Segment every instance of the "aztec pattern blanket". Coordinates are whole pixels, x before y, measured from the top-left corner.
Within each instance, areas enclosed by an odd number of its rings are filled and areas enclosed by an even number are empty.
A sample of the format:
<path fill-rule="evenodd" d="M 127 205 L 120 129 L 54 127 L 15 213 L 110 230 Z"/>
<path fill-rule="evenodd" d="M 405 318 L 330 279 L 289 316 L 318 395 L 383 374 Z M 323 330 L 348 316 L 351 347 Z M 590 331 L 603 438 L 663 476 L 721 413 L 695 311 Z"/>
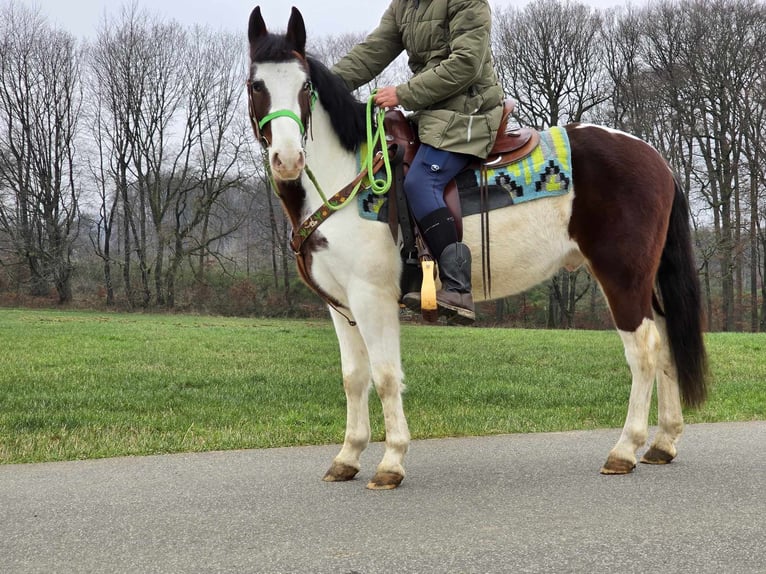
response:
<path fill-rule="evenodd" d="M 487 169 L 489 211 L 534 200 L 566 194 L 570 191 L 572 174 L 570 146 L 566 131 L 558 126 L 540 132 L 540 143 L 530 155 L 520 161 L 507 165 Z M 480 187 L 481 174 L 479 169 L 461 172 L 456 178 L 464 217 L 481 212 Z M 358 207 L 360 216 L 370 220 L 387 221 L 387 211 L 386 207 L 387 195 L 377 196 L 367 189 L 362 189 L 358 195 Z"/>

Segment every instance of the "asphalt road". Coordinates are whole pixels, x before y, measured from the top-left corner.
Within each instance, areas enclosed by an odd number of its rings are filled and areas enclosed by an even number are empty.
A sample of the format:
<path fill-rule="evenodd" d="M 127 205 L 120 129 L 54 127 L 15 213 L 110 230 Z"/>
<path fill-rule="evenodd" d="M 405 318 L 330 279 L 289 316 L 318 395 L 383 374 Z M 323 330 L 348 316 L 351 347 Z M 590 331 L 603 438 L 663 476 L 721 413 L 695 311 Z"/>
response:
<path fill-rule="evenodd" d="M 0 466 L 0 573 L 359 573 L 694 573 L 766 573 L 766 422 L 687 426 L 675 463 L 660 467 L 640 465 L 631 476 L 601 476 L 598 471 L 619 430 L 414 441 L 406 462 L 408 476 L 397 491 L 373 492 L 364 489 L 383 450 L 374 443 L 365 455 L 361 475 L 351 483 L 331 484 L 320 481 L 338 447 L 314 447 L 115 459 L 65 463 Z"/>

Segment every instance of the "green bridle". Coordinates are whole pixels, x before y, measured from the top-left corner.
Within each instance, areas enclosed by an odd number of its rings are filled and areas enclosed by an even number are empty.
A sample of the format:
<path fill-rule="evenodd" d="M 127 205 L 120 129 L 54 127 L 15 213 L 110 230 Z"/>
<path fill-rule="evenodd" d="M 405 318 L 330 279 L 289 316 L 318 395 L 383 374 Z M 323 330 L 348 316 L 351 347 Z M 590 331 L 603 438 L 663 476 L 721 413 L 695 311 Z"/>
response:
<path fill-rule="evenodd" d="M 305 135 L 305 128 L 301 119 L 293 111 L 285 109 L 286 110 L 278 110 L 267 115 L 257 123 L 261 131 L 262 131 L 267 124 L 272 120 L 281 117 L 287 117 L 294 120 L 298 124 L 301 135 Z"/>

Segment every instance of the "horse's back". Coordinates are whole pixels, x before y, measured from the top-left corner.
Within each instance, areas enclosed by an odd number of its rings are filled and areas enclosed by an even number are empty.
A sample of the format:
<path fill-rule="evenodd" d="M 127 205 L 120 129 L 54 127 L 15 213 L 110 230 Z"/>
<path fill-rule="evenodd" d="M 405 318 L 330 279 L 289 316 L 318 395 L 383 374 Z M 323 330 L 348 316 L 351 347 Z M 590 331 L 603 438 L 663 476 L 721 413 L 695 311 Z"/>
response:
<path fill-rule="evenodd" d="M 619 131 L 587 124 L 572 124 L 565 126 L 571 143 L 573 183 L 575 194 L 569 231 L 588 258 L 590 252 L 608 240 L 611 250 L 617 242 L 630 251 L 635 247 L 654 250 L 657 236 L 664 239 L 674 196 L 674 177 L 666 161 L 651 145 L 636 137 Z"/>
<path fill-rule="evenodd" d="M 635 196 L 639 190 L 637 201 L 642 195 L 649 201 L 660 201 L 673 197 L 673 175 L 666 161 L 655 148 L 646 142 L 625 132 L 588 124 L 569 124 L 565 128 L 569 137 L 571 149 L 575 188 L 595 188 L 603 192 L 598 195 L 601 201 L 630 201 L 622 195 Z"/>

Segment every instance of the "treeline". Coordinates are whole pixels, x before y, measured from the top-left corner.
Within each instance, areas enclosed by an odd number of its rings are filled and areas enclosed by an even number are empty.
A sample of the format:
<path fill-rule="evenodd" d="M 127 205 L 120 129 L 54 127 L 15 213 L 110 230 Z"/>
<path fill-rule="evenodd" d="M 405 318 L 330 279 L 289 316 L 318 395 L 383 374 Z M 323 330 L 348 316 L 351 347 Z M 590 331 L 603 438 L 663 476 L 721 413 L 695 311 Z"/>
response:
<path fill-rule="evenodd" d="M 0 297 L 8 304 L 33 303 L 32 297 L 84 305 L 193 310 L 243 314 L 323 314 L 321 303 L 300 285 L 286 241 L 290 231 L 264 177 L 259 148 L 250 130 L 245 101 L 246 54 L 244 32 L 221 33 L 160 18 L 131 4 L 103 20 L 93 37 L 82 41 L 52 26 L 42 14 L 13 0 L 0 1 Z M 495 8 L 493 47 L 498 74 L 508 95 L 518 101 L 518 122 L 543 128 L 575 121 L 595 122 L 630 132 L 652 143 L 668 160 L 684 185 L 692 206 L 695 244 L 711 330 L 766 330 L 766 125 L 766 5 L 754 0 L 680 1 L 603 11 L 572 2 L 538 0 L 522 8 Z M 553 327 L 596 327 L 608 325 L 608 311 L 586 269 L 560 272 L 550 283 L 522 295 L 482 307 L 482 321 Z M 343 55 L 362 33 L 310 39 L 312 52 L 329 64 Z M 380 86 L 405 80 L 406 64 L 401 58 L 376 81 Z"/>

